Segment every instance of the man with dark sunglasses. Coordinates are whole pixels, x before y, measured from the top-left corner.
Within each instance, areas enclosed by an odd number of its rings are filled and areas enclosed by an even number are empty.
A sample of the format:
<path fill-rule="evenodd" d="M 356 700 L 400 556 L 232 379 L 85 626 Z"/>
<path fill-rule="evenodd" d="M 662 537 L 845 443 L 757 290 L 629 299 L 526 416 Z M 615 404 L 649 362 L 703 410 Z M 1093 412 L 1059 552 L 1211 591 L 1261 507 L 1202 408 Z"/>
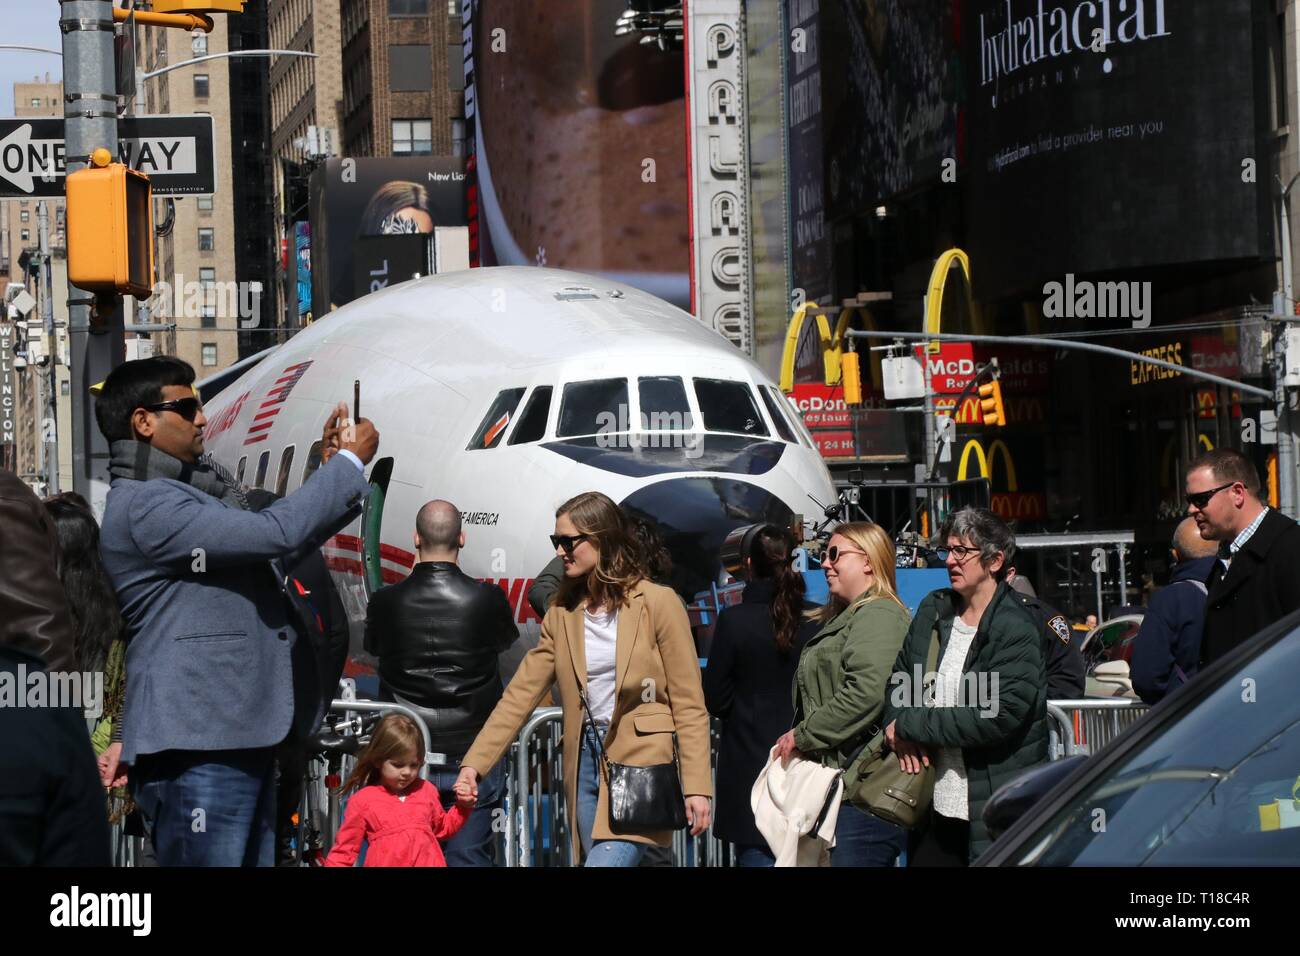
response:
<path fill-rule="evenodd" d="M 101 554 L 127 624 L 127 679 L 121 741 L 112 757 L 130 766 L 129 786 L 145 817 L 160 865 L 272 865 L 274 846 L 274 747 L 318 718 L 294 700 L 316 702 L 320 694 L 294 693 L 319 682 L 314 666 L 294 668 L 297 642 L 310 639 L 300 606 L 286 593 L 286 570 L 357 516 L 368 488 L 362 469 L 377 451 L 378 433 L 364 418 L 345 433 L 340 424 L 346 405 L 335 408 L 321 438 L 327 461 L 294 493 L 260 511 L 250 510 L 243 489 L 203 454 L 205 418 L 194 385 L 194 368 L 171 356 L 123 363 L 108 376 L 96 401 L 96 421 L 110 444 L 110 483 L 101 535 Z"/>
<path fill-rule="evenodd" d="M 1202 540 L 1219 542 L 1218 559 L 1214 561 L 1206 584 L 1208 588 L 1204 630 L 1200 651 L 1201 668 L 1219 658 L 1263 628 L 1300 607 L 1300 525 L 1261 502 L 1259 476 L 1253 464 L 1237 450 L 1221 449 L 1204 454 L 1191 463 L 1186 473 L 1185 498 Z"/>

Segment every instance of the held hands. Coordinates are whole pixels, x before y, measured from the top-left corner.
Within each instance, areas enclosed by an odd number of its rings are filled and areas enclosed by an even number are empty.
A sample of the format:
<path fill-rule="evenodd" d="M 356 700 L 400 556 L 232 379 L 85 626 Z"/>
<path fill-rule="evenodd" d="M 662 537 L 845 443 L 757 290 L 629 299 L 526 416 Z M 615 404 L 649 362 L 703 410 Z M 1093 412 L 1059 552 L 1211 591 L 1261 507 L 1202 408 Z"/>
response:
<path fill-rule="evenodd" d="M 120 765 L 120 758 L 122 747 L 121 742 L 114 742 L 97 758 L 97 762 L 102 785 L 106 789 L 113 789 L 123 786 L 127 783 L 127 767 Z"/>
<path fill-rule="evenodd" d="M 891 722 L 885 729 L 885 739 L 887 747 L 895 752 L 899 758 L 900 769 L 909 774 L 917 774 L 931 765 L 929 754 L 921 745 L 905 740 L 896 736 L 896 722 Z"/>
<path fill-rule="evenodd" d="M 778 739 L 774 748 L 774 753 L 782 762 L 783 766 L 787 763 L 791 757 L 799 758 L 803 755 L 797 748 L 795 744 L 795 739 L 794 730 L 792 729 Z"/>
<path fill-rule="evenodd" d="M 463 766 L 452 788 L 456 796 L 456 803 L 463 809 L 471 809 L 476 805 L 478 793 L 478 773 L 472 768 Z"/>
<path fill-rule="evenodd" d="M 709 827 L 711 820 L 711 807 L 709 798 L 697 795 L 685 797 L 685 809 L 687 820 L 691 827 L 690 836 L 696 836 L 703 832 Z"/>

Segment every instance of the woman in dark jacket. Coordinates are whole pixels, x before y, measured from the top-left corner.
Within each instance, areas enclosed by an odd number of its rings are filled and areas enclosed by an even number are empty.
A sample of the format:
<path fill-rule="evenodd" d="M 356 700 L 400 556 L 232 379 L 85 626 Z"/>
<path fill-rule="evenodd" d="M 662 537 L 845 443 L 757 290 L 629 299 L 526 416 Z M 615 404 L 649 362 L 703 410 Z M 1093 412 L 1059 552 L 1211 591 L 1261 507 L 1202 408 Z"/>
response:
<path fill-rule="evenodd" d="M 774 866 L 775 858 L 756 827 L 750 803 L 750 793 L 769 756 L 772 741 L 790 727 L 794 719 L 790 690 L 803 643 L 816 631 L 816 623 L 802 621 L 805 581 L 791 566 L 793 542 L 785 531 L 768 524 L 755 531 L 745 563 L 747 581 L 740 604 L 723 610 L 719 614 L 703 678 L 705 701 L 711 714 L 723 720 L 717 759 L 715 836 L 736 846 L 740 867 Z"/>
<path fill-rule="evenodd" d="M 1015 551 L 1015 539 L 1007 525 L 988 509 L 965 508 L 949 516 L 939 534 L 952 587 L 933 591 L 920 604 L 893 669 L 884 719 L 887 744 L 897 752 L 902 770 L 915 773 L 930 765 L 935 768 L 934 794 L 928 818 L 910 835 L 909 859 L 910 866 L 965 866 L 991 843 L 980 814 L 991 794 L 1025 769 L 1048 759 L 1045 646 L 1039 626 L 1009 589 L 1004 577 Z M 936 638 L 940 647 L 933 695 L 923 691 L 929 648 Z"/>

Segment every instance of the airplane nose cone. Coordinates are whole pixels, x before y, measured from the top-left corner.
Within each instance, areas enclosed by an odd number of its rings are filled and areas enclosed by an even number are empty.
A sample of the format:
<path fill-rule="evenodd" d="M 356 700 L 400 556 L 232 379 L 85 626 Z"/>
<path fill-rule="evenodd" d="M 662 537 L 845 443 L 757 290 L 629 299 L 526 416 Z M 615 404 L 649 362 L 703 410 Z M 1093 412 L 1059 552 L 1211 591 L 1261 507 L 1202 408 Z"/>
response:
<path fill-rule="evenodd" d="M 659 533 L 672 558 L 673 568 L 668 583 L 687 601 L 718 580 L 722 570 L 720 553 L 723 542 L 729 532 L 740 526 L 760 522 L 787 528 L 795 512 L 779 498 L 754 484 L 733 479 L 682 476 L 639 489 L 620 503 L 631 517 L 650 522 Z"/>

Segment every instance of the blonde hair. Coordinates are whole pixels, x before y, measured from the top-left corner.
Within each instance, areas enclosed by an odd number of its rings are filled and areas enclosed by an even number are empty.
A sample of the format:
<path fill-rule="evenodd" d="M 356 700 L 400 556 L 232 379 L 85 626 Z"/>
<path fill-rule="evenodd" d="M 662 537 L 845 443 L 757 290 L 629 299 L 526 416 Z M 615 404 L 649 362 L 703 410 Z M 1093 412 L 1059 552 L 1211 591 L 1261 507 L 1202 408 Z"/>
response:
<path fill-rule="evenodd" d="M 885 531 L 876 523 L 859 521 L 839 524 L 832 533 L 847 539 L 855 547 L 864 552 L 870 564 L 873 575 L 872 583 L 865 593 L 851 605 L 854 610 L 868 603 L 881 599 L 892 600 L 901 608 L 907 609 L 897 594 L 896 577 L 896 557 L 893 543 Z M 816 616 L 821 623 L 828 622 L 850 607 L 849 603 L 832 594 L 829 601 Z"/>
<path fill-rule="evenodd" d="M 577 530 L 589 537 L 598 554 L 596 566 L 586 575 L 579 578 L 564 577 L 553 602 L 568 610 L 573 610 L 585 599 L 593 611 L 599 608 L 615 609 L 628 604 L 632 590 L 649 576 L 626 515 L 612 499 L 600 492 L 584 492 L 566 501 L 556 510 L 556 517 L 567 515 Z"/>
<path fill-rule="evenodd" d="M 423 760 L 424 739 L 420 730 L 411 718 L 403 714 L 389 714 L 383 718 L 373 733 L 369 744 L 358 754 L 356 767 L 345 782 L 336 792 L 342 795 L 367 786 L 381 782 L 381 769 L 385 761 L 391 758 L 398 759 L 413 757 L 418 761 Z"/>

